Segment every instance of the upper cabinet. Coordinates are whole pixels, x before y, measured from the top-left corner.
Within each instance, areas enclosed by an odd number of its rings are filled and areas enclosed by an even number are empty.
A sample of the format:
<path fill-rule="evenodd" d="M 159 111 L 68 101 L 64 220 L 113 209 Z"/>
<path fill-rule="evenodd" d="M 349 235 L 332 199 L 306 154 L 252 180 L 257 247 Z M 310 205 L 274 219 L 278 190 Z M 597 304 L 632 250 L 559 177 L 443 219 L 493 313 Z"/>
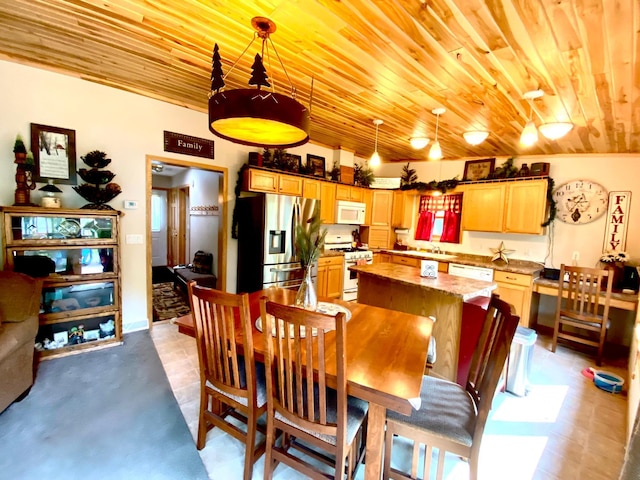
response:
<path fill-rule="evenodd" d="M 359 187 L 352 186 L 343 184 L 336 184 L 336 200 L 345 200 L 357 202 L 363 202 L 363 189 Z"/>
<path fill-rule="evenodd" d="M 413 223 L 413 206 L 415 198 L 415 193 L 401 190 L 395 190 L 393 193 L 393 204 L 391 226 L 397 228 L 410 228 Z"/>
<path fill-rule="evenodd" d="M 464 185 L 462 225 L 463 230 L 508 233 L 535 234 L 542 234 L 547 204 L 546 194 L 548 182 L 546 179 L 507 181 L 492 183 L 483 183 Z"/>
<path fill-rule="evenodd" d="M 319 180 L 303 178 L 303 191 L 302 196 L 305 198 L 317 199 L 321 199 L 321 183 Z"/>
<path fill-rule="evenodd" d="M 375 226 L 390 226 L 391 224 L 392 210 L 394 194 L 392 190 L 375 190 L 372 195 L 371 221 L 370 225 Z"/>
<path fill-rule="evenodd" d="M 328 182 L 319 182 L 321 194 L 320 196 L 321 202 L 320 206 L 321 210 L 321 219 L 326 224 L 331 224 L 335 223 L 336 184 Z"/>
<path fill-rule="evenodd" d="M 287 195 L 302 196 L 303 192 L 303 178 L 292 175 L 281 174 L 269 171 L 254 169 L 251 168 L 244 171 L 243 186 L 243 190 L 248 191 L 252 191 L 283 194 Z"/>

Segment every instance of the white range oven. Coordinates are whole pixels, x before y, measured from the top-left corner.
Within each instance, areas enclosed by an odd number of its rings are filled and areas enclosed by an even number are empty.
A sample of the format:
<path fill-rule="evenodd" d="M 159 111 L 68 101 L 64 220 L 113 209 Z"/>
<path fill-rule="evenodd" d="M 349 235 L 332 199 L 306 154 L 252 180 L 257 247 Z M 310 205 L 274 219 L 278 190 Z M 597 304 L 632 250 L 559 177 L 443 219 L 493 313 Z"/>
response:
<path fill-rule="evenodd" d="M 338 235 L 326 236 L 325 245 L 325 249 L 344 252 L 343 275 L 343 289 L 341 299 L 347 301 L 353 301 L 357 300 L 358 284 L 357 273 L 349 270 L 350 266 L 373 263 L 373 252 L 368 250 L 361 250 L 356 248 L 352 248 L 351 243 L 351 237 L 346 237 Z"/>

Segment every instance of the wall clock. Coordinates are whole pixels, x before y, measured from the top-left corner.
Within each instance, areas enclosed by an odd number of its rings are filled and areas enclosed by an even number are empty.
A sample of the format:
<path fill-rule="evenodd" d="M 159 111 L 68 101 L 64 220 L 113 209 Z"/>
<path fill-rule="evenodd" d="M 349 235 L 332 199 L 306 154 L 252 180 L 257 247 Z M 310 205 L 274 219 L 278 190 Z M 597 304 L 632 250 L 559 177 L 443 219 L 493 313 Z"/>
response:
<path fill-rule="evenodd" d="M 597 219 L 607 212 L 608 194 L 605 188 L 601 184 L 586 180 L 573 180 L 559 186 L 553 193 L 553 197 L 557 204 L 557 218 L 562 221 L 571 224 L 583 224 L 591 222 Z"/>

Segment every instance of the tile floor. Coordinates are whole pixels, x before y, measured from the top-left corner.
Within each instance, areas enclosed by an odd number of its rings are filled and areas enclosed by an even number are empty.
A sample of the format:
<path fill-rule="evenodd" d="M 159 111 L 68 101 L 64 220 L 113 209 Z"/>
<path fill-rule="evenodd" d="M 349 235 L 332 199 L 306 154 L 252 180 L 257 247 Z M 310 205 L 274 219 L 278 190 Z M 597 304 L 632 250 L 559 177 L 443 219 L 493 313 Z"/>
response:
<path fill-rule="evenodd" d="M 617 479 L 623 462 L 626 436 L 626 421 L 627 403 L 625 393 L 614 395 L 598 389 L 580 373 L 586 367 L 595 366 L 592 358 L 560 345 L 554 355 L 549 349 L 550 339 L 540 335 L 534 349 L 530 379 L 531 387 L 528 396 L 520 397 L 507 393 L 498 393 L 483 439 L 479 475 L 481 480 L 543 480 L 604 480 Z M 151 333 L 177 400 L 192 434 L 196 435 L 199 398 L 198 361 L 194 339 L 177 332 L 177 327 L 168 321 L 154 323 Z M 200 454 L 211 479 L 238 479 L 242 477 L 244 446 L 232 437 L 215 429 L 208 433 L 207 445 Z M 452 480 L 468 478 L 468 464 L 454 456 L 448 456 L 445 479 Z M 399 441 L 394 448 L 393 464 L 400 465 L 410 462 L 410 449 Z M 608 362 L 602 368 L 626 377 L 626 358 Z M 274 479 L 283 480 L 305 478 L 281 464 L 275 472 Z M 264 456 L 254 467 L 254 480 L 263 478 Z M 357 479 L 364 479 L 364 468 L 359 467 Z"/>

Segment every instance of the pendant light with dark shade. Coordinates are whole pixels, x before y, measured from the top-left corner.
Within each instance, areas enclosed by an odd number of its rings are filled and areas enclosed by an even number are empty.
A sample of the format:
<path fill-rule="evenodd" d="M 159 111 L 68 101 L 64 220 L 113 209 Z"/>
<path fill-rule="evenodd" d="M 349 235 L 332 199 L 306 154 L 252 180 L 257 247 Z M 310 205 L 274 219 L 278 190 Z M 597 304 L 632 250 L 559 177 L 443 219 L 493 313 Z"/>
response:
<path fill-rule="evenodd" d="M 212 58 L 211 89 L 209 101 L 209 127 L 212 133 L 224 139 L 239 144 L 269 148 L 282 148 L 298 146 L 308 142 L 310 129 L 309 110 L 297 101 L 294 88 L 271 39 L 270 34 L 275 32 L 277 27 L 273 21 L 264 17 L 253 17 L 252 26 L 256 31 L 254 37 L 241 55 L 245 53 L 256 38 L 260 38 L 262 43 L 261 54 L 255 54 L 249 85 L 257 88 L 243 88 L 224 91 L 225 84 L 224 80 L 240 59 L 235 61 L 228 73 L 224 76 L 218 45 L 215 45 Z M 291 96 L 276 93 L 269 80 L 268 74 L 262 60 L 270 47 L 271 46 L 291 86 Z"/>

